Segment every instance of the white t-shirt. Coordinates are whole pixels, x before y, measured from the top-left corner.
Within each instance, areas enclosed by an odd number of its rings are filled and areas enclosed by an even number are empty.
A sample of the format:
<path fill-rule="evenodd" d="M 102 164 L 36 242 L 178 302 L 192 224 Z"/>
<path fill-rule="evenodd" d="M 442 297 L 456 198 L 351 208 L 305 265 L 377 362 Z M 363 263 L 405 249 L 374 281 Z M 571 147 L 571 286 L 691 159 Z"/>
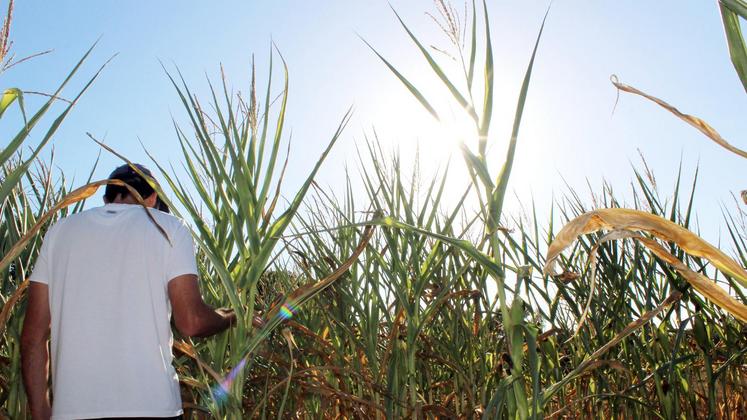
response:
<path fill-rule="evenodd" d="M 154 209 L 148 210 L 172 240 L 170 244 L 139 205 L 109 204 L 64 218 L 51 227 L 45 237 L 30 280 L 48 285 L 51 316 L 51 353 L 53 404 L 53 419 L 71 419 L 113 417 L 167 417 L 182 414 L 181 400 L 177 375 L 172 365 L 172 333 L 170 323 L 171 307 L 167 291 L 168 281 L 180 275 L 197 273 L 193 241 L 189 230 L 180 219 Z"/>

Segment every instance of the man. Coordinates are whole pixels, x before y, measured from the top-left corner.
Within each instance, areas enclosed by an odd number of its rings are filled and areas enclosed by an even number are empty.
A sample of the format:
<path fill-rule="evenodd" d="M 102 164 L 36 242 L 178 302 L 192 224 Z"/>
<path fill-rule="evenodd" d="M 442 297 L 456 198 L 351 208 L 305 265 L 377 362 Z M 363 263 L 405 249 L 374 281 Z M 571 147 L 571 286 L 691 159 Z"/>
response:
<path fill-rule="evenodd" d="M 173 366 L 171 316 L 177 329 L 184 335 L 203 337 L 223 331 L 236 320 L 233 311 L 209 307 L 200 296 L 193 242 L 189 230 L 180 219 L 167 214 L 169 210 L 149 184 L 127 164 L 112 171 L 109 179 L 120 179 L 134 188 L 145 199 L 146 211 L 123 186 L 107 185 L 104 197 L 105 205 L 75 214 L 61 220 L 51 227 L 46 235 L 31 276 L 21 346 L 23 379 L 33 419 L 150 418 L 181 418 L 182 412 L 178 380 Z M 52 396 L 50 401 L 48 382 L 50 352 L 51 359 Z M 147 211 L 165 231 L 168 240 L 148 216 Z M 152 176 L 145 167 L 137 165 L 142 172 Z M 47 341 L 51 331 L 51 344 L 48 350 Z"/>

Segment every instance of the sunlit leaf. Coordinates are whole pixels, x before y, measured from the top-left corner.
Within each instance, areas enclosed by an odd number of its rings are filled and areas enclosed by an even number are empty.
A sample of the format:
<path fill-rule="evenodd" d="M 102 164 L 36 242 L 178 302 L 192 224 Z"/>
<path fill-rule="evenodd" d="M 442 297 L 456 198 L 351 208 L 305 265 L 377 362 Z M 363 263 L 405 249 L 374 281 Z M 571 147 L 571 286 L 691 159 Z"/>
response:
<path fill-rule="evenodd" d="M 744 286 L 747 286 L 747 272 L 738 263 L 718 249 L 688 230 L 664 218 L 639 210 L 613 208 L 615 209 L 600 209 L 583 214 L 567 223 L 561 230 L 549 247 L 546 260 L 545 273 L 552 273 L 554 263 L 560 256 L 561 252 L 573 244 L 579 236 L 596 232 L 600 230 L 639 232 L 646 232 L 661 240 L 675 243 L 690 255 L 707 259 L 720 270 L 732 277 Z M 714 303 L 742 320 L 747 322 L 747 306 L 739 302 L 714 283 L 702 275 L 691 270 L 662 247 L 654 240 L 641 236 L 633 236 L 658 256 L 671 265 L 697 290 Z"/>
<path fill-rule="evenodd" d="M 549 11 L 549 8 L 545 14 L 536 39 L 529 63 L 526 70 L 520 91 L 514 116 L 513 125 L 505 160 L 496 181 L 496 186 L 492 193 L 489 210 L 491 223 L 496 224 L 492 228 L 496 228 L 501 215 L 504 200 L 513 164 L 519 131 L 521 123 L 536 55 Z"/>
<path fill-rule="evenodd" d="M 390 70 L 405 86 L 408 90 L 421 104 L 437 121 L 441 119 L 434 108 L 419 90 L 403 75 L 387 60 L 375 49 L 366 41 L 362 40 L 384 63 Z"/>
<path fill-rule="evenodd" d="M 10 88 L 5 90 L 5 91 L 0 99 L 0 118 L 10 105 L 18 99 L 22 107 L 22 92 L 17 88 Z"/>

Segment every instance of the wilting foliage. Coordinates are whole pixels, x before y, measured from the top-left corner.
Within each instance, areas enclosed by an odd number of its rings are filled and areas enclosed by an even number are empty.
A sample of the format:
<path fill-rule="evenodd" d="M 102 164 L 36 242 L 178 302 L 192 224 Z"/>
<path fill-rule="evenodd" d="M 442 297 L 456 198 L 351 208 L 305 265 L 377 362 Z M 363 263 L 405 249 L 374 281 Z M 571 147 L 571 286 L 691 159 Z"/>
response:
<path fill-rule="evenodd" d="M 747 408 L 747 333 L 744 321 L 747 233 L 739 216 L 725 215 L 730 242 L 713 247 L 691 232 L 697 175 L 686 188 L 680 176 L 671 190 L 662 192 L 650 172 L 634 170 L 635 181 L 627 203 L 605 185 L 596 197 L 583 198 L 571 189 L 549 209 L 547 220 L 538 219 L 534 206 L 525 214 L 503 214 L 505 198 L 536 57 L 541 57 L 541 24 L 519 93 L 503 162 L 487 159 L 488 142 L 493 140 L 494 64 L 487 7 L 474 3 L 463 13 L 439 0 L 434 18 L 450 39 L 450 48 L 431 49 L 397 16 L 415 51 L 422 56 L 447 95 L 473 126 L 473 135 L 460 138 L 463 162 L 472 180 L 456 203 L 445 200 L 449 167 L 434 175 L 406 169 L 398 152 L 383 150 L 375 133 L 359 144 L 358 174 L 345 173 L 345 191 L 328 191 L 315 184 L 313 178 L 348 123 L 347 112 L 296 192 L 286 199 L 280 194 L 289 151 L 284 151 L 289 72 L 279 53 L 271 50 L 266 85 L 259 89 L 254 68 L 247 96 L 230 90 L 224 76 L 217 88 L 210 83 L 206 100 L 195 94 L 178 71 L 166 72 L 186 113 L 174 123 L 174 135 L 184 157 L 177 171 L 153 157 L 163 182 L 157 188 L 194 231 L 205 299 L 214 305 L 234 307 L 239 319 L 237 327 L 210 340 L 187 339 L 177 335 L 174 348 L 187 418 L 506 418 L 574 417 L 630 418 L 738 418 Z M 25 286 L 45 228 L 52 221 L 78 209 L 103 181 L 69 192 L 68 183 L 37 156 L 93 79 L 66 105 L 28 157 L 19 152 L 34 126 L 61 96 L 61 91 L 86 58 L 88 52 L 39 111 L 27 115 L 21 89 L 8 88 L 0 102 L 0 118 L 11 105 L 22 109 L 19 132 L 0 150 L 0 213 L 1 283 L 0 400 L 5 417 L 24 418 L 27 414 L 20 378 L 18 341 Z M 732 62 L 744 82 L 744 43 L 739 24 L 747 9 L 743 0 L 719 1 Z M 387 48 L 369 45 L 384 65 L 437 121 L 446 115 L 407 72 L 386 59 Z M 689 123 L 725 148 L 742 154 L 702 120 L 682 113 L 665 102 L 615 80 L 618 89 L 647 97 Z M 0 36 L 1 61 L 6 62 L 12 2 Z M 445 52 L 458 71 L 439 63 Z M 280 85 L 276 82 L 278 57 L 282 62 Z"/>

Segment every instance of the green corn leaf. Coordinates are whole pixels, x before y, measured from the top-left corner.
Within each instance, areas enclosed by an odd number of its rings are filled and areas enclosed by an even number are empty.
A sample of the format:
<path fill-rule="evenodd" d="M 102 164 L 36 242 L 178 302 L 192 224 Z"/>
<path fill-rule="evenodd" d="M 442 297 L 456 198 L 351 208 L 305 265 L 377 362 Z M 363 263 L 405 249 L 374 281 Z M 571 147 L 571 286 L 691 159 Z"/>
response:
<path fill-rule="evenodd" d="M 494 88 L 493 71 L 493 56 L 489 22 L 486 0 L 483 0 L 483 4 L 485 25 L 486 53 L 484 75 L 485 90 L 484 95 L 484 102 L 482 116 L 479 127 L 479 153 L 484 159 L 486 151 L 487 140 L 492 116 Z"/>
<path fill-rule="evenodd" d="M 20 89 L 16 88 L 10 88 L 5 90 L 5 91 L 0 99 L 0 118 L 10 105 L 18 99 L 19 104 L 24 115 L 24 121 L 25 119 L 25 114 L 23 106 L 23 95 Z"/>
<path fill-rule="evenodd" d="M 438 64 L 428 51 L 418 39 L 410 30 L 393 7 L 392 9 L 400 23 L 412 40 L 417 46 L 432 69 L 447 88 L 460 105 L 470 116 L 476 123 L 478 121 L 478 117 L 473 107 L 464 97 Z"/>
<path fill-rule="evenodd" d="M 513 128 L 505 161 L 497 180 L 497 185 L 493 192 L 490 203 L 490 219 L 496 227 L 500 218 L 507 186 L 513 163 L 521 120 L 527 95 L 536 54 L 545 24 L 550 9 L 548 9 L 543 19 L 527 69 L 523 81 L 514 118 Z"/>
<path fill-rule="evenodd" d="M 58 117 L 52 123 L 40 141 L 34 148 L 30 156 L 13 170 L 2 182 L 0 186 L 0 202 L 4 201 L 25 173 L 44 147 L 51 139 L 74 106 L 77 102 L 93 83 L 111 60 L 109 58 L 88 81 Z M 4 164 L 10 156 L 8 153 L 13 151 L 13 149 L 19 147 L 26 138 L 32 128 L 46 112 L 51 104 L 51 98 L 31 119 L 6 149 L 0 151 L 0 164 Z M 57 92 L 58 93 L 76 71 L 91 51 L 91 48 L 78 63 L 74 69 Z"/>
<path fill-rule="evenodd" d="M 537 349 L 537 339 L 538 331 L 537 326 L 526 324 L 522 326 L 528 351 L 528 364 L 532 379 L 532 395 L 538 396 L 541 394 L 540 369 L 540 358 Z M 530 418 L 535 419 L 539 418 L 540 404 L 539 398 L 533 398 L 532 401 L 531 414 Z"/>
<path fill-rule="evenodd" d="M 460 149 L 466 162 L 471 170 L 474 171 L 488 190 L 492 190 L 494 187 L 489 171 L 486 165 L 485 161 L 471 151 L 469 149 L 465 143 L 460 143 Z"/>
<path fill-rule="evenodd" d="M 436 111 L 419 90 L 375 49 L 365 40 L 361 38 L 366 45 L 373 51 L 405 86 L 410 92 L 432 116 L 438 121 L 440 121 L 440 117 Z"/>
<path fill-rule="evenodd" d="M 740 21 L 740 15 L 743 19 L 747 19 L 747 3 L 740 0 L 720 0 L 719 5 L 731 60 L 736 72 L 740 79 L 746 92 L 747 92 L 747 47 L 741 30 Z"/>
<path fill-rule="evenodd" d="M 278 241 L 280 236 L 291 222 L 312 182 L 314 177 L 334 145 L 336 143 L 350 119 L 352 110 L 348 110 L 339 125 L 337 130 L 311 172 L 302 186 L 299 190 L 288 208 L 273 223 L 266 234 L 266 239 L 255 258 L 255 262 L 249 269 L 247 276 L 243 281 L 244 283 L 255 281 L 265 269 L 265 264 L 268 260 Z M 259 265 L 256 261 L 262 262 Z"/>
<path fill-rule="evenodd" d="M 4 164 L 18 149 L 28 136 L 30 132 L 46 113 L 67 84 L 72 78 L 92 51 L 96 44 L 95 42 L 78 62 L 56 90 L 45 103 L 28 121 L 25 125 L 16 135 L 4 149 L 0 150 L 0 165 Z M 86 86 L 86 89 L 100 73 L 101 69 L 96 74 L 89 82 Z M 73 101 L 67 108 L 64 115 L 70 110 L 75 101 Z M 37 147 L 36 151 L 40 151 L 45 143 L 43 142 Z M 82 90 L 78 96 L 82 95 Z"/>
<path fill-rule="evenodd" d="M 468 88 L 471 92 L 473 82 L 474 74 L 474 68 L 476 57 L 477 38 L 476 27 L 477 26 L 476 19 L 477 11 L 476 9 L 475 0 L 472 0 L 472 13 L 471 34 L 470 41 L 471 39 L 469 62 L 468 67 L 467 82 Z"/>
<path fill-rule="evenodd" d="M 747 2 L 744 0 L 719 0 L 719 3 L 727 7 L 742 18 L 747 20 Z"/>
<path fill-rule="evenodd" d="M 269 195 L 274 169 L 277 162 L 277 158 L 281 143 L 281 139 L 283 131 L 287 107 L 289 87 L 289 76 L 287 63 L 281 53 L 278 51 L 280 57 L 283 65 L 284 83 L 281 103 L 277 118 L 275 133 L 273 139 L 265 172 L 265 181 L 258 196 L 259 201 L 259 205 L 263 209 Z M 260 164 L 264 153 L 260 153 Z"/>

